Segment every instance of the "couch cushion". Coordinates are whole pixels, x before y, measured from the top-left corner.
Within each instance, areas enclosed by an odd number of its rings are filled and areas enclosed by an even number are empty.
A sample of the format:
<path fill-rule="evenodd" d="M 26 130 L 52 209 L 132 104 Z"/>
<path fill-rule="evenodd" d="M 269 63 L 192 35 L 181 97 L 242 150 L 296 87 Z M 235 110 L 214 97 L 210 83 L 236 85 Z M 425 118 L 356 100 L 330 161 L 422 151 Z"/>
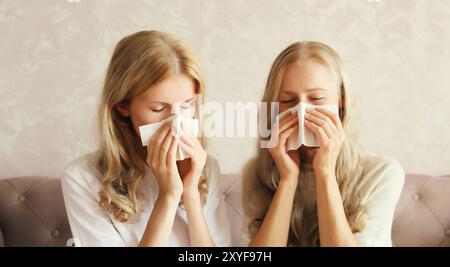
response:
<path fill-rule="evenodd" d="M 392 233 L 393 243 L 397 246 L 450 246 L 450 177 L 447 176 L 437 177 L 413 174 L 409 174 L 406 178 L 404 188 L 397 206 L 394 218 Z"/>
<path fill-rule="evenodd" d="M 0 180 L 0 228 L 2 232 L 5 246 L 65 246 L 71 235 L 66 213 L 59 179 L 55 179 L 42 177 L 18 177 L 14 178 Z"/>

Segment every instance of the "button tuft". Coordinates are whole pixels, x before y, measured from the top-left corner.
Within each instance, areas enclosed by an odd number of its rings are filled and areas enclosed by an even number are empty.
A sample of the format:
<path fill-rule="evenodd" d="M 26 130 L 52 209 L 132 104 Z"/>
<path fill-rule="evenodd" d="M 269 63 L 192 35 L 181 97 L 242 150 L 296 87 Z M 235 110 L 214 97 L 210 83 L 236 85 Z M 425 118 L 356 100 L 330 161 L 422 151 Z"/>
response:
<path fill-rule="evenodd" d="M 59 237 L 60 233 L 58 230 L 53 230 L 51 233 L 52 236 L 56 238 L 57 237 Z"/>

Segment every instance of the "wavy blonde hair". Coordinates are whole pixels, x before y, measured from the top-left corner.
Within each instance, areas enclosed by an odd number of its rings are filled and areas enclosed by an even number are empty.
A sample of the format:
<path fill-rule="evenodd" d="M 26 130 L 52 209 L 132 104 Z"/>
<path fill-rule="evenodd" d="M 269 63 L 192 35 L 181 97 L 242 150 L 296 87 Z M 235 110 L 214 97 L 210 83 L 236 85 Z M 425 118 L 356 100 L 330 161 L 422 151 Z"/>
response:
<path fill-rule="evenodd" d="M 196 94 L 203 96 L 204 85 L 203 72 L 198 61 L 190 49 L 181 41 L 165 33 L 156 31 L 141 31 L 125 37 L 115 47 L 106 75 L 99 111 L 100 148 L 96 166 L 101 175 L 99 179 L 102 185 L 99 204 L 102 209 L 111 214 L 120 222 L 126 222 L 130 216 L 140 211 L 140 203 L 141 197 L 138 193 L 138 186 L 145 174 L 146 154 L 146 149 L 142 147 L 140 140 L 132 125 L 129 117 L 124 117 L 116 110 L 116 105 L 120 103 L 129 103 L 132 98 L 149 90 L 155 85 L 168 78 L 182 73 L 191 77 L 196 83 Z M 203 174 L 198 185 L 204 203 L 206 201 L 207 189 L 207 177 Z M 205 145 L 203 138 L 201 142 Z"/>
<path fill-rule="evenodd" d="M 339 114 L 346 136 L 338 157 L 336 167 L 336 174 L 346 216 L 352 232 L 360 232 L 364 227 L 364 208 L 361 204 L 361 198 L 357 190 L 359 178 L 361 174 L 360 154 L 356 144 L 357 138 L 353 113 L 353 106 L 349 90 L 348 82 L 341 59 L 337 53 L 327 45 L 317 42 L 295 42 L 278 55 L 272 66 L 266 85 L 263 102 L 276 102 L 285 71 L 289 64 L 301 64 L 307 61 L 314 61 L 326 67 L 337 79 L 340 92 L 340 105 Z M 279 173 L 268 149 L 258 147 L 262 138 L 258 141 L 257 155 L 245 166 L 243 174 L 243 200 L 244 210 L 249 220 L 247 225 L 250 236 L 254 236 L 259 228 L 269 207 L 278 185 Z M 320 245 L 317 220 L 313 225 L 304 224 L 304 207 L 305 195 L 301 196 L 301 190 L 297 190 L 293 206 L 288 241 L 288 246 Z M 267 113 L 268 123 L 267 127 L 272 127 L 270 106 Z"/>

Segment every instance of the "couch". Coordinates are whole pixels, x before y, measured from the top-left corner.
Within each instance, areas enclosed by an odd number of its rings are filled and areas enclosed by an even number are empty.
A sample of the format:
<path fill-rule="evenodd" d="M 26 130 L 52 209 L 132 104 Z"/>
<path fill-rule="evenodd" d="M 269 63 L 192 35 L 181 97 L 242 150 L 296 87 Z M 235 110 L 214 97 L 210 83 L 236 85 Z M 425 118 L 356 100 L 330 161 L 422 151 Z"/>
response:
<path fill-rule="evenodd" d="M 71 245 L 71 233 L 65 210 L 59 179 L 48 177 L 14 177 L 0 180 L 0 246 L 62 246 Z M 437 177 L 424 175 L 408 174 L 406 178 L 404 187 L 396 209 L 392 230 L 392 237 L 394 246 L 450 246 L 450 177 L 446 176 Z M 240 178 L 238 174 L 225 174 L 222 178 L 222 190 L 227 208 L 228 217 L 230 221 L 232 236 L 232 241 L 235 246 L 239 246 L 239 238 L 242 225 L 241 189 Z"/>

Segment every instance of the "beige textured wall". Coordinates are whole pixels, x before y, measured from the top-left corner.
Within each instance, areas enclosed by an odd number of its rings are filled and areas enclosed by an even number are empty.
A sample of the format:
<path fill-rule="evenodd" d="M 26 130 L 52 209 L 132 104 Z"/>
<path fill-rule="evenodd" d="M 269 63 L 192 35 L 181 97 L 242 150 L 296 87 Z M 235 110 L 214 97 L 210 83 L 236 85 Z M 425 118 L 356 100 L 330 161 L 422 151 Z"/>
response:
<path fill-rule="evenodd" d="M 175 34 L 195 47 L 207 71 L 207 99 L 221 101 L 259 101 L 271 62 L 284 47 L 296 40 L 318 40 L 329 44 L 339 52 L 346 63 L 357 100 L 362 145 L 366 150 L 397 158 L 408 172 L 439 174 L 450 173 L 450 0 L 429 0 L 269 1 L 186 1 L 52 0 L 0 0 L 0 177 L 23 175 L 58 175 L 61 169 L 68 161 L 95 148 L 96 141 L 94 123 L 101 84 L 113 47 L 122 36 L 143 29 L 156 29 Z M 210 139 L 210 153 L 219 158 L 223 172 L 237 172 L 254 151 L 254 139 Z"/>

